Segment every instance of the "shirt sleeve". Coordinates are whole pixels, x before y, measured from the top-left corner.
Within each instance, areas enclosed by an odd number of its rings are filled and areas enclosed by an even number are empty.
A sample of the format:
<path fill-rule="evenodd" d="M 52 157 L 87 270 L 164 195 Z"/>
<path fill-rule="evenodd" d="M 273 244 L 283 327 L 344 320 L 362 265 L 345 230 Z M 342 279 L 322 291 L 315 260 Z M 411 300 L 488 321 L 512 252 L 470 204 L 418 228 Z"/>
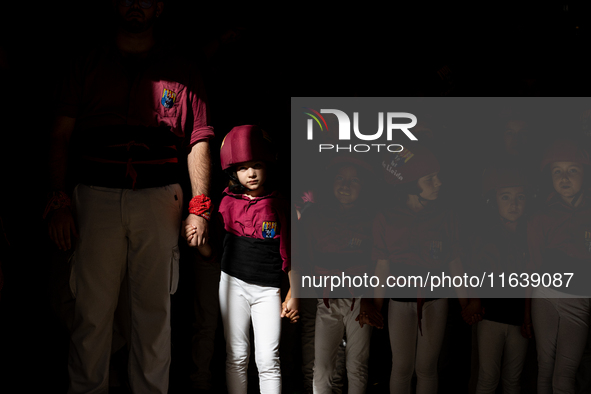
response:
<path fill-rule="evenodd" d="M 282 199 L 277 212 L 280 223 L 280 254 L 283 261 L 282 269 L 286 272 L 289 272 L 291 268 L 291 216 L 290 207 L 288 202 Z"/>
<path fill-rule="evenodd" d="M 201 141 L 214 137 L 213 127 L 209 125 L 209 116 L 207 103 L 207 99 L 203 83 L 199 74 L 195 72 L 192 83 L 190 87 L 189 96 L 192 112 L 192 117 L 193 121 L 190 136 L 189 147 Z"/>

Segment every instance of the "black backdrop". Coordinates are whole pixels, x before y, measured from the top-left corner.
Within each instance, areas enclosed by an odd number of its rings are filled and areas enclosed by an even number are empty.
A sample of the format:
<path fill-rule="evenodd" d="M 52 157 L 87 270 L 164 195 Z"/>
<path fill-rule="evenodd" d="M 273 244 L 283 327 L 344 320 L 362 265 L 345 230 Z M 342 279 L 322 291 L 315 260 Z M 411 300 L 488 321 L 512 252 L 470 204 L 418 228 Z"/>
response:
<path fill-rule="evenodd" d="M 385 9 L 381 6 L 348 8 L 343 4 L 319 8 L 316 4 L 285 5 L 274 4 L 266 8 L 215 2 L 168 0 L 159 33 L 189 55 L 203 60 L 203 74 L 207 89 L 217 138 L 211 142 L 214 159 L 222 138 L 234 125 L 257 123 L 277 140 L 286 173 L 289 161 L 287 96 L 406 96 L 414 95 L 505 96 L 588 96 L 588 6 L 583 2 L 558 2 L 533 8 L 496 2 L 464 6 L 442 2 L 426 7 Z M 0 390 L 18 382 L 26 393 L 67 386 L 66 369 L 67 337 L 50 307 L 51 262 L 56 252 L 48 239 L 46 229 L 39 216 L 45 188 L 47 143 L 57 83 L 71 57 L 81 48 L 105 35 L 112 23 L 109 18 L 110 2 L 67 1 L 53 2 L 14 2 L 3 5 L 0 27 L 0 59 L 2 90 L 0 102 L 2 171 L 0 211 L 6 236 L 2 243 L 1 258 L 5 279 L 0 308 Z M 230 30 L 237 32 L 239 37 L 223 46 L 209 59 L 204 59 L 202 49 Z M 444 65 L 452 69 L 453 81 L 443 86 L 435 76 Z M 214 193 L 220 190 L 224 182 L 214 162 Z M 282 186 L 288 190 L 290 177 L 286 176 Z"/>

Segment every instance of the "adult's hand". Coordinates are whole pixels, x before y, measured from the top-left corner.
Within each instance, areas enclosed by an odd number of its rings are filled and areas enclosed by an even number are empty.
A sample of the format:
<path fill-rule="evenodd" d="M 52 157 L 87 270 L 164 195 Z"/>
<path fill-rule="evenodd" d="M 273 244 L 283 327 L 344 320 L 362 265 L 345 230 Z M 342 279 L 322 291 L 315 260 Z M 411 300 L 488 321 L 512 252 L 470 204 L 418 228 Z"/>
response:
<path fill-rule="evenodd" d="M 482 316 L 484 315 L 484 309 L 481 305 L 480 299 L 476 298 L 472 298 L 469 302 L 461 311 L 462 317 L 467 324 L 471 325 L 476 323 L 482 320 Z"/>
<path fill-rule="evenodd" d="M 48 229 L 50 239 L 55 243 L 60 250 L 64 251 L 69 250 L 72 246 L 72 241 L 71 243 L 72 236 L 78 237 L 78 235 L 73 217 L 69 207 L 62 207 L 51 212 L 50 215 Z"/>
<path fill-rule="evenodd" d="M 195 229 L 195 233 L 190 237 L 187 240 L 188 245 L 192 247 L 198 247 L 203 246 L 207 243 L 208 235 L 208 221 L 204 218 L 200 216 L 193 214 L 189 214 L 185 221 L 185 225 L 193 227 Z"/>
<path fill-rule="evenodd" d="M 355 320 L 359 322 L 361 328 L 363 328 L 364 324 L 370 325 L 379 329 L 383 329 L 383 317 L 381 313 L 374 304 L 373 299 L 362 298 L 360 302 L 360 311 L 358 315 Z"/>

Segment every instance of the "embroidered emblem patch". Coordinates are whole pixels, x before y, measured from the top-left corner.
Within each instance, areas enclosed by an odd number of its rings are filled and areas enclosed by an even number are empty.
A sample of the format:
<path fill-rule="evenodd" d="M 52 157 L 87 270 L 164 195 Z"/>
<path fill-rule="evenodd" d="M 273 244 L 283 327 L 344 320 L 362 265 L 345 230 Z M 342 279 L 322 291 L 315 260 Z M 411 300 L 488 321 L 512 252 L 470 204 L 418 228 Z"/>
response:
<path fill-rule="evenodd" d="M 362 240 L 361 239 L 353 238 L 349 241 L 349 248 L 361 247 Z"/>
<path fill-rule="evenodd" d="M 439 259 L 441 258 L 442 250 L 442 242 L 440 241 L 431 241 L 428 247 L 429 253 L 431 258 L 434 259 Z"/>
<path fill-rule="evenodd" d="M 414 154 L 407 149 L 405 148 L 400 152 L 394 153 L 392 160 L 390 164 L 391 167 L 401 167 L 405 165 L 414 155 Z"/>
<path fill-rule="evenodd" d="M 585 231 L 585 245 L 588 251 L 591 253 L 591 232 L 587 231 Z"/>
<path fill-rule="evenodd" d="M 262 229 L 262 234 L 263 238 L 274 238 L 276 233 L 277 226 L 277 222 L 263 222 Z"/>
<path fill-rule="evenodd" d="M 161 100 L 161 104 L 166 108 L 172 108 L 176 100 L 176 93 L 173 91 L 169 89 L 163 89 L 162 97 Z"/>

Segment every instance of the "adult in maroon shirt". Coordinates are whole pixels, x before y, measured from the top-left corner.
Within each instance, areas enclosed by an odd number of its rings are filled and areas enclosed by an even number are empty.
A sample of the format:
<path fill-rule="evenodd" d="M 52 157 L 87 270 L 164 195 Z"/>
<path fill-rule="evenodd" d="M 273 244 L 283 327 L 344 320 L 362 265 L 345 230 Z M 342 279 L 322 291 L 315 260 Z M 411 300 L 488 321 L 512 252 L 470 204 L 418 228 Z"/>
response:
<path fill-rule="evenodd" d="M 129 349 L 129 380 L 133 392 L 152 393 L 167 393 L 170 361 L 170 294 L 175 293 L 178 280 L 178 239 L 184 195 L 179 183 L 183 177 L 181 164 L 186 158 L 193 196 L 208 195 L 210 163 L 208 139 L 214 135 L 207 118 L 205 96 L 201 82 L 193 66 L 156 41 L 153 31 L 155 22 L 164 10 L 164 2 L 153 0 L 120 0 L 114 3 L 118 18 L 118 27 L 114 42 L 94 48 L 80 58 L 66 80 L 51 138 L 50 163 L 52 192 L 47 210 L 50 237 L 61 250 L 68 250 L 76 241 L 70 284 L 76 303 L 69 358 L 70 392 L 102 392 L 108 390 L 113 318 L 122 281 L 128 279 L 131 326 Z M 197 230 L 190 245 L 201 246 L 207 241 L 207 220 L 191 213 L 185 221 Z M 72 175 L 68 182 L 66 172 Z"/>

